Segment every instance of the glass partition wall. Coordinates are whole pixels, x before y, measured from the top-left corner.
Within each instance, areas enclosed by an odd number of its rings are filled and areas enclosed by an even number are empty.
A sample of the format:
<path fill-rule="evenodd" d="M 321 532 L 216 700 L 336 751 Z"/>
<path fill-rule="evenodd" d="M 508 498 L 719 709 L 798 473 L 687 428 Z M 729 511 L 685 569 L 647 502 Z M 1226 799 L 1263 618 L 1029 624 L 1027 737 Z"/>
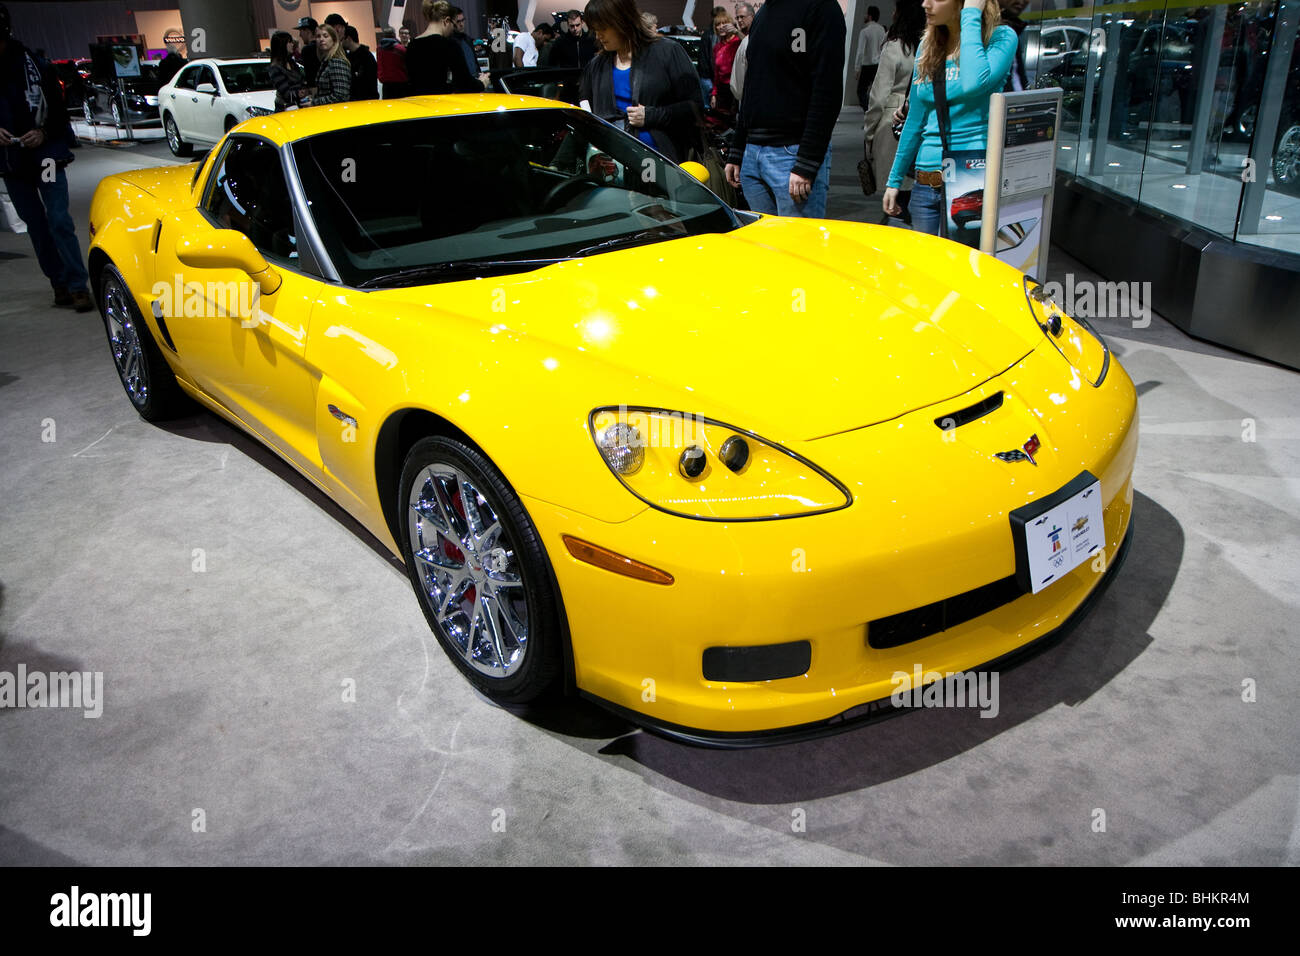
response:
<path fill-rule="evenodd" d="M 1031 85 L 1064 89 L 1058 169 L 1100 187 L 1123 202 L 1138 204 L 1232 240 L 1300 255 L 1300 45 L 1296 42 L 1300 0 L 1194 3 L 1189 0 L 1139 0 L 1022 13 L 1028 24 L 1020 42 Z"/>

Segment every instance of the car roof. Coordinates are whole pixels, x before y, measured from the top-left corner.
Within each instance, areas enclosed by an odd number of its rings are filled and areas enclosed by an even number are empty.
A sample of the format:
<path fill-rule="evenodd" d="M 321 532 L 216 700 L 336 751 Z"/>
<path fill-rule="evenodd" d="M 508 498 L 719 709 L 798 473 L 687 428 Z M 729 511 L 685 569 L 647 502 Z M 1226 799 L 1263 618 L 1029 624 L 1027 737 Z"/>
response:
<path fill-rule="evenodd" d="M 185 67 L 201 64 L 212 65 L 228 65 L 251 64 L 261 63 L 265 64 L 270 61 L 265 57 L 249 57 L 247 58 L 206 58 L 190 60 L 186 62 Z"/>
<path fill-rule="evenodd" d="M 417 96 L 391 100 L 370 100 L 344 103 L 276 113 L 247 120 L 239 127 L 240 131 L 260 135 L 278 144 L 283 144 L 323 133 L 367 126 L 371 124 L 443 116 L 521 110 L 550 109 L 580 109 L 561 101 L 530 96 L 504 94 L 470 93 Z"/>

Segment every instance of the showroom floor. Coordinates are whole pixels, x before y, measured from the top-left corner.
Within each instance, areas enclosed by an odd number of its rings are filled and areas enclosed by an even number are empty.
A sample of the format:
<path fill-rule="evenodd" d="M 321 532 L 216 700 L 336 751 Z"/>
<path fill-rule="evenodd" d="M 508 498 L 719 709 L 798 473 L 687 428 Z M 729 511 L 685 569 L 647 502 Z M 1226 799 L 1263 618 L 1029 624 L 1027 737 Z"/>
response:
<path fill-rule="evenodd" d="M 983 720 L 975 710 L 927 710 L 812 743 L 741 752 L 697 750 L 648 735 L 579 702 L 523 717 L 490 706 L 461 680 L 430 635 L 399 565 L 356 525 L 266 451 L 208 413 L 156 428 L 132 413 L 112 366 L 98 315 L 54 310 L 25 236 L 0 232 L 0 449 L 0 671 L 103 671 L 103 717 L 62 709 L 0 709 L 0 864 L 293 863 L 1300 864 L 1300 644 L 1295 640 L 1300 577 L 1300 374 L 1191 340 L 1158 317 L 1145 330 L 1101 322 L 1140 392 L 1142 442 L 1136 468 L 1135 539 L 1126 565 L 1093 614 L 1063 643 L 1002 676 L 1000 715 Z M 82 241 L 89 193 L 100 176 L 167 156 L 162 146 L 81 149 L 71 174 Z M 875 221 L 877 207 L 856 192 L 857 117 L 847 111 L 838 133 L 831 215 Z M 1089 274 L 1054 250 L 1052 277 Z M 1256 682 L 1257 702 L 1243 703 L 1243 681 Z"/>

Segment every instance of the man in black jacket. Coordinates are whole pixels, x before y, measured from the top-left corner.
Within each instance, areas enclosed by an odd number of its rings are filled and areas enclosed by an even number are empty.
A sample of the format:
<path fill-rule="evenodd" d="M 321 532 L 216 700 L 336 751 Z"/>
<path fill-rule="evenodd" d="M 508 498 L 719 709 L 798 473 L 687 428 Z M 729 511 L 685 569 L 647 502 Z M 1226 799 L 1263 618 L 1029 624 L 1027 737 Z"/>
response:
<path fill-rule="evenodd" d="M 846 28 L 844 16 L 836 0 L 768 0 L 758 11 L 749 36 L 745 90 L 725 171 L 728 183 L 741 189 L 754 212 L 817 218 L 825 218 L 831 158 L 830 138 L 841 107 Z"/>
<path fill-rule="evenodd" d="M 158 66 L 156 72 L 156 81 L 160 86 L 168 83 L 187 62 L 179 51 L 180 44 L 174 41 L 166 42 L 167 53 Z"/>
<path fill-rule="evenodd" d="M 598 52 L 594 37 L 587 27 L 580 11 L 574 9 L 567 12 L 568 33 L 563 34 L 555 41 L 550 60 L 550 67 L 578 67 L 585 68 Z"/>
<path fill-rule="evenodd" d="M 344 49 L 349 61 L 352 75 L 351 100 L 355 101 L 371 99 L 378 99 L 377 62 L 369 47 L 360 43 L 358 31 L 354 26 L 348 25 L 344 31 Z"/>
<path fill-rule="evenodd" d="M 12 35 L 10 15 L 6 7 L 0 3 L 0 173 L 15 209 L 26 225 L 40 267 L 54 290 L 54 305 L 88 312 L 95 307 L 88 291 L 88 279 L 69 206 L 69 195 L 65 167 L 74 160 L 70 148 L 72 133 L 57 76 L 49 63 L 43 64 Z"/>
<path fill-rule="evenodd" d="M 315 87 L 320 60 L 316 39 L 318 24 L 314 18 L 303 16 L 297 23 L 300 45 L 298 57 L 303 68 L 305 86 L 309 88 Z"/>

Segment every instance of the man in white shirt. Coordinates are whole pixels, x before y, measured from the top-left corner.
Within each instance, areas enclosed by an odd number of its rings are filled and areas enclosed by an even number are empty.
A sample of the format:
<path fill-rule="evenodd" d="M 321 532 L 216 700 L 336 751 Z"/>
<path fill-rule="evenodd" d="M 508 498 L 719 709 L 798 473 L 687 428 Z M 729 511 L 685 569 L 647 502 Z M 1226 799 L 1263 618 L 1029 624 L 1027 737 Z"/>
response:
<path fill-rule="evenodd" d="M 735 3 L 734 12 L 735 19 L 742 35 L 742 39 L 736 51 L 729 85 L 737 104 L 741 99 L 745 73 L 747 66 L 747 49 L 750 30 L 752 26 L 755 14 L 755 7 L 747 2 Z"/>
<path fill-rule="evenodd" d="M 513 54 L 513 60 L 515 67 L 536 67 L 538 59 L 538 51 L 535 39 L 530 32 L 521 32 L 514 41 Z"/>
<path fill-rule="evenodd" d="M 857 92 L 860 104 L 865 111 L 868 105 L 869 92 L 873 83 L 878 68 L 881 48 L 886 38 L 886 31 L 879 22 L 880 14 L 879 8 L 873 5 L 868 7 L 865 25 L 858 38 L 856 65 L 858 71 Z"/>

